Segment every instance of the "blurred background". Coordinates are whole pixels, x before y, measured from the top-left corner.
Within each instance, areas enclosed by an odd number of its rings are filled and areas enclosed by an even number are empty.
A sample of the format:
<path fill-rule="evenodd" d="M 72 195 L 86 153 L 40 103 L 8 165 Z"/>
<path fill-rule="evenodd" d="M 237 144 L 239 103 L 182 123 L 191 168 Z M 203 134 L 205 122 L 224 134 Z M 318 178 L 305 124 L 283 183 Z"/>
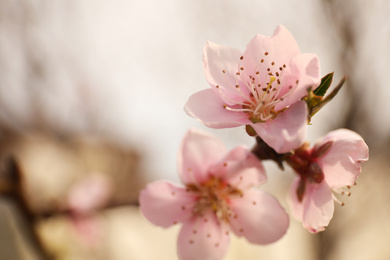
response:
<path fill-rule="evenodd" d="M 202 50 L 207 40 L 244 50 L 248 42 L 258 33 L 270 36 L 278 24 L 283 24 L 292 32 L 302 51 L 317 53 L 320 59 L 322 75 L 335 71 L 334 85 L 346 74 L 349 78 L 337 97 L 313 118 L 307 138 L 312 141 L 329 131 L 342 127 L 350 128 L 363 136 L 370 148 L 370 160 L 364 165 L 362 174 L 343 208 L 336 206 L 335 217 L 326 231 L 316 235 L 310 234 L 293 219 L 287 235 L 275 244 L 265 247 L 251 245 L 243 239 L 233 238 L 231 247 L 225 259 L 255 260 L 260 259 L 297 259 L 301 260 L 350 259 L 386 260 L 390 258 L 390 193 L 389 189 L 390 119 L 390 93 L 386 76 L 390 68 L 390 0 L 338 0 L 213 1 L 148 0 L 142 1 L 118 0 L 0 0 L 0 192 L 0 260 L 42 259 L 95 260 L 133 260 L 175 259 L 177 226 L 166 230 L 150 225 L 140 214 L 137 205 L 138 192 L 147 182 L 159 179 L 177 181 L 176 158 L 178 146 L 184 133 L 191 127 L 206 129 L 203 125 L 185 114 L 183 107 L 190 95 L 208 87 L 202 68 Z M 290 171 L 280 172 L 273 162 L 265 162 L 271 180 L 264 186 L 284 204 L 288 186 L 293 176 Z M 230 149 L 239 144 L 254 145 L 254 140 L 246 135 L 243 128 L 207 130 L 219 136 Z M 17 198 L 15 189 L 25 196 Z"/>

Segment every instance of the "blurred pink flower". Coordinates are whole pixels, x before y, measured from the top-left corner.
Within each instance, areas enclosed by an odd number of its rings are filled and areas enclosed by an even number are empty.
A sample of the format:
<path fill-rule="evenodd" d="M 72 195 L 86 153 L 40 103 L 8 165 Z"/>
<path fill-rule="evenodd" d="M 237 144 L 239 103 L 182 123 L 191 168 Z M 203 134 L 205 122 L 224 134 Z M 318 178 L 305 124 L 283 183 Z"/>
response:
<path fill-rule="evenodd" d="M 112 185 L 109 179 L 101 174 L 95 173 L 87 176 L 80 181 L 75 183 L 71 188 L 68 194 L 68 207 L 70 211 L 70 221 L 75 230 L 77 235 L 85 245 L 97 246 L 101 238 L 101 227 L 99 219 L 96 215 L 96 211 L 105 206 L 108 202 L 112 195 Z"/>
<path fill-rule="evenodd" d="M 112 186 L 108 178 L 101 174 L 95 173 L 87 176 L 72 186 L 68 194 L 68 206 L 71 211 L 78 214 L 90 213 L 99 208 L 105 205 L 112 196 Z"/>
<path fill-rule="evenodd" d="M 207 260 L 220 259 L 225 255 L 229 242 L 230 231 L 239 236 L 244 236 L 248 241 L 258 244 L 266 244 L 274 242 L 282 237 L 288 228 L 289 222 L 287 214 L 274 197 L 262 191 L 249 189 L 258 186 L 266 182 L 267 178 L 262 164 L 250 151 L 243 147 L 237 147 L 226 154 L 225 147 L 217 138 L 196 130 L 190 130 L 183 139 L 178 157 L 179 176 L 186 187 L 182 187 L 163 181 L 159 181 L 148 184 L 146 188 L 142 190 L 139 199 L 141 212 L 153 224 L 163 227 L 168 227 L 179 222 L 183 223 L 178 239 L 178 254 L 181 260 L 189 260 L 202 259 Z"/>
<path fill-rule="evenodd" d="M 294 181 L 289 194 L 289 202 L 292 213 L 295 218 L 303 223 L 305 228 L 314 233 L 324 230 L 333 216 L 334 208 L 334 200 L 343 205 L 336 197 L 333 192 L 345 194 L 344 190 L 354 184 L 361 171 L 361 162 L 368 161 L 368 148 L 361 136 L 354 132 L 346 129 L 339 129 L 329 133 L 316 143 L 314 147 L 310 149 L 307 144 L 296 150 L 294 155 L 289 160 L 289 164 L 294 168 L 298 175 Z M 350 196 L 350 191 L 346 193 Z"/>
<path fill-rule="evenodd" d="M 304 101 L 299 100 L 307 94 L 307 89 L 311 86 L 316 88 L 321 82 L 319 60 L 315 54 L 301 53 L 296 41 L 288 30 L 282 26 L 278 26 L 272 37 L 257 35 L 251 40 L 243 54 L 238 50 L 208 42 L 204 48 L 203 61 L 204 72 L 211 88 L 193 94 L 189 99 L 185 107 L 187 113 L 201 121 L 206 125 L 212 128 L 223 128 L 250 125 L 265 142 L 279 153 L 285 153 L 302 145 L 306 134 L 308 110 Z"/>

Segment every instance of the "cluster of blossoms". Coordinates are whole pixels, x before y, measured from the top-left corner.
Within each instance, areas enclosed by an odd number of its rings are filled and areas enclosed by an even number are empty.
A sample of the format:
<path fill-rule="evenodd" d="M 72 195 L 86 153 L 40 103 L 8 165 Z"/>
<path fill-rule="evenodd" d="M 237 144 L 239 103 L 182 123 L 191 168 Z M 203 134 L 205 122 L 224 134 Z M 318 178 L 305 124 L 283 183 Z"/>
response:
<path fill-rule="evenodd" d="M 341 203 L 334 194 L 339 193 L 353 185 L 361 171 L 361 162 L 368 161 L 368 148 L 361 136 L 347 129 L 341 129 L 330 132 L 311 147 L 305 140 L 307 125 L 313 115 L 336 95 L 343 82 L 324 98 L 333 74 L 329 74 L 321 79 L 319 61 L 315 54 L 302 53 L 293 37 L 285 27 L 279 26 L 272 37 L 257 35 L 250 41 L 245 52 L 208 42 L 204 49 L 203 65 L 206 77 L 211 87 L 192 95 L 185 106 L 185 111 L 211 128 L 224 128 L 245 126 L 248 134 L 256 138 L 256 145 L 250 150 L 241 145 L 228 152 L 219 139 L 199 130 L 189 130 L 181 143 L 178 158 L 178 171 L 183 187 L 163 181 L 152 182 L 141 192 L 139 200 L 142 214 L 155 225 L 166 227 L 182 222 L 178 240 L 178 255 L 181 260 L 204 259 L 214 260 L 222 259 L 227 250 L 230 233 L 245 237 L 249 242 L 263 245 L 277 241 L 287 232 L 289 221 L 287 213 L 275 198 L 257 188 L 268 180 L 261 160 L 272 159 L 282 168 L 284 163 L 290 166 L 296 173 L 288 198 L 291 214 L 313 233 L 323 231 L 333 217 L 334 201 Z"/>

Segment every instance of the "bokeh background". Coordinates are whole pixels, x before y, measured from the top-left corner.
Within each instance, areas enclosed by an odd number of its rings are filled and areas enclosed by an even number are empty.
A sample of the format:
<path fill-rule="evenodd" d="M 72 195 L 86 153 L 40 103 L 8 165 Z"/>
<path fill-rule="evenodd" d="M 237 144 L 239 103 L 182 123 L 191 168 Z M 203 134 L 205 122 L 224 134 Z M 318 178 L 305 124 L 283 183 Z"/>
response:
<path fill-rule="evenodd" d="M 312 141 L 333 129 L 346 127 L 362 135 L 370 147 L 370 161 L 364 165 L 362 174 L 343 208 L 336 206 L 335 217 L 326 231 L 316 235 L 310 234 L 293 219 L 287 235 L 277 243 L 266 247 L 249 245 L 245 240 L 234 238 L 226 259 L 297 259 L 301 260 L 350 259 L 386 260 L 390 258 L 390 194 L 389 187 L 390 121 L 390 92 L 387 78 L 390 68 L 390 1 L 384 0 L 279 0 L 271 1 L 249 0 L 242 1 L 116 0 L 0 0 L 0 180 L 0 187 L 12 178 L 9 162 L 16 159 L 21 176 L 22 190 L 32 217 L 26 219 L 16 198 L 4 191 L 0 198 L 0 259 L 8 260 L 41 259 L 89 259 L 132 260 L 175 259 L 177 227 L 165 230 L 152 226 L 139 214 L 137 203 L 138 192 L 147 182 L 159 179 L 177 181 L 176 156 L 181 137 L 191 127 L 206 129 L 202 124 L 185 114 L 183 107 L 191 94 L 208 87 L 202 68 L 202 50 L 207 40 L 244 50 L 246 45 L 255 34 L 271 35 L 278 24 L 286 26 L 295 37 L 302 51 L 315 53 L 320 57 L 322 75 L 335 71 L 335 84 L 346 74 L 349 78 L 339 95 L 313 118 L 307 138 Z M 74 187 L 83 180 L 97 175 L 102 177 L 108 187 L 104 205 L 83 223 L 69 208 L 69 195 Z M 271 181 L 264 187 L 284 203 L 287 189 L 293 175 L 290 171 L 280 172 L 274 164 L 266 162 Z M 254 140 L 246 135 L 243 128 L 217 130 L 207 129 L 221 138 L 229 149 L 239 144 L 254 145 Z M 37 244 L 35 233 L 41 242 Z"/>

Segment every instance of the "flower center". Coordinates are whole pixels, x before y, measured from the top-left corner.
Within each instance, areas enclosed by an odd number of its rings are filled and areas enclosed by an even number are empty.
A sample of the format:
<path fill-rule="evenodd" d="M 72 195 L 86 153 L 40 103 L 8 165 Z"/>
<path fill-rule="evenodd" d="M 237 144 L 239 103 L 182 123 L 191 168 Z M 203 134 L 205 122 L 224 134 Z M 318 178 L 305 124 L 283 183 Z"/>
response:
<path fill-rule="evenodd" d="M 219 178 L 211 176 L 205 183 L 199 185 L 189 184 L 186 188 L 194 192 L 198 195 L 198 198 L 194 207 L 193 206 L 193 211 L 194 215 L 204 216 L 205 212 L 210 210 L 216 215 L 219 220 L 223 220 L 229 223 L 229 218 L 232 214 L 229 205 L 230 197 L 234 196 L 238 196 L 242 195 L 242 192 Z"/>
<path fill-rule="evenodd" d="M 333 143 L 332 141 L 329 141 L 317 148 L 310 149 L 308 143 L 303 144 L 300 148 L 296 149 L 292 155 L 286 157 L 286 161 L 295 171 L 300 177 L 300 180 L 297 191 L 297 196 L 300 202 L 303 198 L 306 187 L 306 182 L 313 183 L 321 183 L 324 179 L 324 174 L 320 166 L 317 161 L 321 157 L 328 152 Z"/>
<path fill-rule="evenodd" d="M 286 66 L 284 63 L 282 66 L 277 66 L 274 61 L 268 60 L 268 52 L 265 52 L 263 57 L 255 67 L 254 71 L 250 71 L 248 75 L 247 71 L 239 61 L 238 70 L 235 74 L 236 85 L 234 91 L 234 98 L 228 96 L 224 93 L 226 89 L 218 85 L 216 87 L 225 100 L 231 104 L 225 104 L 224 108 L 230 111 L 249 113 L 249 120 L 253 123 L 261 123 L 271 119 L 275 118 L 280 111 L 275 111 L 274 107 L 294 90 L 293 85 L 282 87 L 281 77 Z M 245 59 L 241 55 L 240 60 Z M 221 73 L 226 74 L 225 69 Z M 295 84 L 299 84 L 297 80 Z M 287 93 L 283 94 L 282 91 Z"/>

